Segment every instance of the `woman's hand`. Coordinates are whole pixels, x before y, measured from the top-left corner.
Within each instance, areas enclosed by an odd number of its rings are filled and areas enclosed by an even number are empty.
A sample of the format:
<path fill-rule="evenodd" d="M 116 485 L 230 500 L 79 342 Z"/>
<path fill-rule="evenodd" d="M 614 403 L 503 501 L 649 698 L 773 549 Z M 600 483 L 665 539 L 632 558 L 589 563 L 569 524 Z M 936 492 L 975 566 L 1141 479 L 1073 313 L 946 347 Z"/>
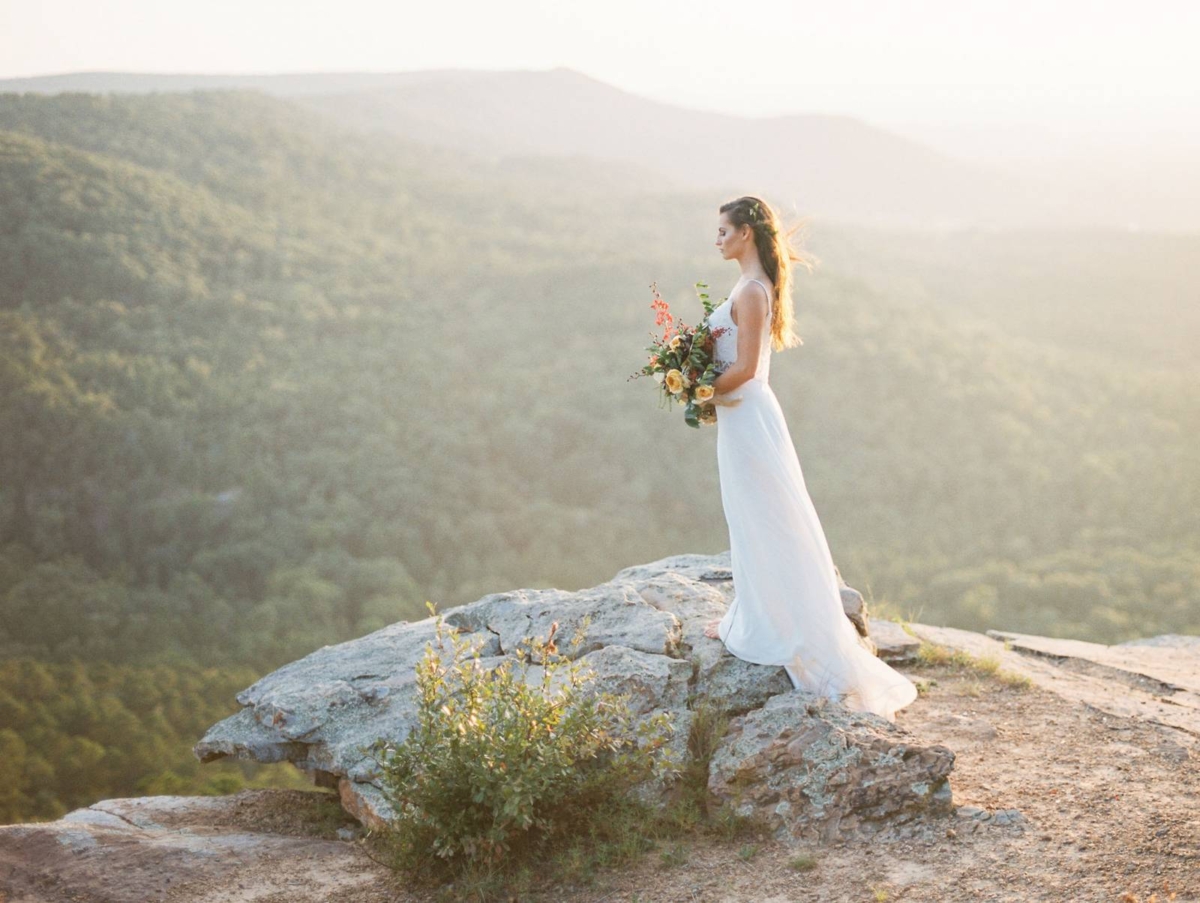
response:
<path fill-rule="evenodd" d="M 736 362 L 719 373 L 717 377 L 712 384 L 714 391 L 713 404 L 730 407 L 734 407 L 741 403 L 743 397 L 739 394 L 735 395 L 736 391 L 755 375 L 754 372 L 745 372 L 744 368 L 739 368 Z"/>
<path fill-rule="evenodd" d="M 710 404 L 730 407 L 734 407 L 740 404 L 743 399 L 741 396 L 733 397 L 718 394 L 712 397 Z"/>

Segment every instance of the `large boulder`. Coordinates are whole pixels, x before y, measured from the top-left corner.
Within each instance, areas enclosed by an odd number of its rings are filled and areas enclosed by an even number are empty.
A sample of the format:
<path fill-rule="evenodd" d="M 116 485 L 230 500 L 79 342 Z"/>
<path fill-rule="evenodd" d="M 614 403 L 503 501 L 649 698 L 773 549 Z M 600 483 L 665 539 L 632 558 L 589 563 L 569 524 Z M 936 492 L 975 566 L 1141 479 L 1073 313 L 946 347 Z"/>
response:
<path fill-rule="evenodd" d="M 553 589 L 525 589 L 489 594 L 475 602 L 442 611 L 445 624 L 478 645 L 483 666 L 491 667 L 514 655 L 523 638 L 546 637 L 556 621 L 558 651 L 581 658 L 593 670 L 597 689 L 629 694 L 633 710 L 640 719 L 668 711 L 676 727 L 671 746 L 680 758 L 686 755 L 688 733 L 696 706 L 703 701 L 735 717 L 787 702 L 796 724 L 828 732 L 852 716 L 840 703 L 808 708 L 815 697 L 794 691 L 784 669 L 747 663 L 726 652 L 721 641 L 703 636 L 704 624 L 723 615 L 733 594 L 727 552 L 719 556 L 683 555 L 622 570 L 606 583 L 576 592 Z M 415 666 L 437 634 L 433 616 L 414 622 L 399 622 L 358 639 L 324 647 L 261 678 L 236 696 L 243 709 L 211 727 L 193 749 L 202 762 L 229 756 L 267 762 L 290 761 L 311 775 L 318 785 L 337 788 L 344 808 L 367 827 L 382 827 L 394 816 L 381 786 L 378 765 L 368 748 L 380 738 L 401 742 L 417 722 Z M 855 743 L 867 747 L 916 746 L 903 736 L 903 728 L 864 712 L 853 717 Z M 912 782 L 945 785 L 946 757 L 932 754 L 914 761 Z M 863 772 L 873 766 L 838 755 L 827 766 L 855 773 L 840 784 L 850 789 L 869 779 Z M 847 586 L 842 590 L 848 617 L 867 623 L 861 596 Z M 722 749 L 736 742 L 739 756 L 750 755 L 744 727 L 721 743 Z M 857 808 L 861 793 L 828 808 L 842 819 Z M 916 803 L 906 790 L 894 811 L 912 811 Z M 573 651 L 568 640 L 586 623 L 584 644 Z M 872 798 L 866 818 L 885 810 Z M 654 784 L 649 797 L 660 798 L 667 787 Z M 873 649 L 869 634 L 861 642 Z"/>
<path fill-rule="evenodd" d="M 922 814 L 949 814 L 953 808 L 949 777 L 956 755 L 946 746 L 924 746 L 899 733 L 880 730 L 875 718 L 800 691 L 773 697 L 762 707 L 735 718 L 711 762 L 708 788 L 718 802 L 730 804 L 739 815 L 756 817 L 775 829 L 776 836 L 808 841 L 829 841 L 854 830 L 871 833 L 894 828 Z"/>

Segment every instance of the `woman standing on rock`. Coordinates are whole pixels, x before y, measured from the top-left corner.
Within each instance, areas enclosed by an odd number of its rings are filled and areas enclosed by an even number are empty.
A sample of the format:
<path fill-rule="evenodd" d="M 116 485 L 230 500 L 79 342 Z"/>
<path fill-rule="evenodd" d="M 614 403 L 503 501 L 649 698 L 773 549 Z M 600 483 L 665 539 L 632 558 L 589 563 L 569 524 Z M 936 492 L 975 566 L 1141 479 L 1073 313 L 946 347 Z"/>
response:
<path fill-rule="evenodd" d="M 727 298 L 708 318 L 716 338 L 716 366 L 717 456 L 723 507 L 729 530 L 734 597 L 724 617 L 707 624 L 705 635 L 721 639 L 733 655 L 756 664 L 784 666 L 794 687 L 837 698 L 851 709 L 873 712 L 895 722 L 895 712 L 917 698 L 916 685 L 863 647 L 842 606 L 839 582 L 824 532 L 810 497 L 783 413 L 768 381 L 771 352 L 802 343 L 792 331 L 793 315 L 790 291 L 792 262 L 809 263 L 792 249 L 775 210 L 758 197 L 744 196 L 720 206 L 716 245 L 725 259 L 737 260 L 742 274 Z"/>

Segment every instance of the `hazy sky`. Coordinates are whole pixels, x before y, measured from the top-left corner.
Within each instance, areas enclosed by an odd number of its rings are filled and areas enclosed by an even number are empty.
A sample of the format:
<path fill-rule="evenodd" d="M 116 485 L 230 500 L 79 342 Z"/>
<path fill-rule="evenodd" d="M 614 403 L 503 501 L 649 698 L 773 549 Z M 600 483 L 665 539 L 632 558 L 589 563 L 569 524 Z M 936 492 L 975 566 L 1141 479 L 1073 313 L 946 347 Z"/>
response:
<path fill-rule="evenodd" d="M 759 115 L 805 112 L 846 113 L 880 125 L 939 133 L 948 140 L 1012 142 L 1012 126 L 1070 141 L 1100 141 L 1136 145 L 1200 141 L 1200 69 L 1195 50 L 1200 33 L 1200 2 L 1093 2 L 943 0 L 708 3 L 699 0 L 507 0 L 503 2 L 369 2 L 365 0 L 209 0 L 187 4 L 165 0 L 0 0 L 0 77 L 93 71 L 248 73 L 316 71 L 394 71 L 432 68 L 541 69 L 564 65 L 641 95 L 694 108 Z"/>

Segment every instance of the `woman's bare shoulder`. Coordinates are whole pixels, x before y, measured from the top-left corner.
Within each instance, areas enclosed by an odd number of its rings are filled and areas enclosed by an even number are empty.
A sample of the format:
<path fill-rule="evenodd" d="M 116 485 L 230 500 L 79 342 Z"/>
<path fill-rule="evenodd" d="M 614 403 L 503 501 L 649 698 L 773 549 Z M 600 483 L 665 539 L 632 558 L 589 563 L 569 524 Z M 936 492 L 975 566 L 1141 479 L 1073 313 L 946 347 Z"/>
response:
<path fill-rule="evenodd" d="M 731 297 L 731 306 L 730 313 L 732 317 L 740 299 L 747 298 L 756 298 L 762 300 L 761 308 L 764 315 L 769 307 L 770 298 L 764 285 L 756 280 L 752 280 L 735 289 Z M 747 286 L 752 286 L 754 291 L 746 292 Z"/>

